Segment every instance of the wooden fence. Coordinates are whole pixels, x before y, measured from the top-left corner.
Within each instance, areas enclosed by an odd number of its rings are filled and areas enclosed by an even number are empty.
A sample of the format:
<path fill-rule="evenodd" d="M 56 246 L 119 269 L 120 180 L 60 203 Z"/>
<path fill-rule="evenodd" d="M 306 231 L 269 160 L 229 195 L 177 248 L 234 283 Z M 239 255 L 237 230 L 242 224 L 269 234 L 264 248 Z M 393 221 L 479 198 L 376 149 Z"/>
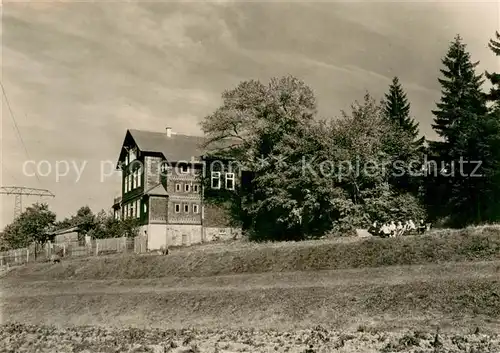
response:
<path fill-rule="evenodd" d="M 96 256 L 117 253 L 142 253 L 146 252 L 146 241 L 144 236 L 138 236 L 134 238 L 121 237 L 117 238 L 94 239 L 84 242 L 78 241 L 74 242 L 52 243 L 48 242 L 42 246 L 38 245 L 32 245 L 27 248 L 23 248 L 0 252 L 0 267 L 21 265 L 36 261 L 48 261 L 54 256 L 62 258 L 90 256 Z"/>

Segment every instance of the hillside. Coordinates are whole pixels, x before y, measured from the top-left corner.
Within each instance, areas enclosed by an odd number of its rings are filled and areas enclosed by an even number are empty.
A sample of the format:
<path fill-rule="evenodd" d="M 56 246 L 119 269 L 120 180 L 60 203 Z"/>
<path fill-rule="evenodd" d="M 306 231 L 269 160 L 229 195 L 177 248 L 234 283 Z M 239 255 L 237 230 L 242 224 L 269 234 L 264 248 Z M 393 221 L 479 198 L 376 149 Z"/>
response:
<path fill-rule="evenodd" d="M 291 243 L 276 243 L 266 244 L 238 243 L 230 245 L 218 244 L 173 250 L 168 256 L 146 255 L 141 256 L 133 255 L 95 257 L 79 259 L 68 259 L 59 264 L 33 264 L 11 270 L 6 276 L 7 279 L 32 280 L 101 279 L 138 279 L 157 278 L 169 276 L 192 277 L 253 273 L 281 272 L 286 271 L 310 271 L 406 265 L 417 265 L 433 263 L 471 261 L 500 260 L 500 229 L 497 225 L 488 227 L 470 228 L 459 231 L 442 231 L 423 236 L 414 236 L 386 239 L 375 238 L 328 240 Z"/>
<path fill-rule="evenodd" d="M 40 352 L 58 351 L 147 352 L 294 352 L 301 353 L 341 351 L 350 352 L 436 352 L 436 331 L 440 332 L 439 342 L 444 348 L 439 352 L 490 351 L 497 348 L 500 328 L 500 233 L 497 227 L 483 227 L 454 232 L 445 231 L 424 236 L 389 239 L 341 239 L 291 243 L 255 244 L 247 243 L 213 244 L 174 250 L 170 255 L 118 255 L 76 260 L 66 259 L 60 264 L 34 264 L 13 269 L 2 278 L 2 297 L 0 309 L 4 332 L 11 332 L 0 339 L 16 352 L 28 351 L 36 345 Z"/>

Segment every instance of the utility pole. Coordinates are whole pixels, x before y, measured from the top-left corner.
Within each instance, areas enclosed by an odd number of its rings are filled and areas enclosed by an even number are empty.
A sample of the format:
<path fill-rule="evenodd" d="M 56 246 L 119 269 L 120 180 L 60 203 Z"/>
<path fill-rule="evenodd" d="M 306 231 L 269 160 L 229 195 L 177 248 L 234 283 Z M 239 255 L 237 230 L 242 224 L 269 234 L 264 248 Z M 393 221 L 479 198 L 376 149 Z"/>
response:
<path fill-rule="evenodd" d="M 22 207 L 22 196 L 28 196 L 51 197 L 55 197 L 55 195 L 50 191 L 46 189 L 30 188 L 26 187 L 10 186 L 5 186 L 0 188 L 0 194 L 11 195 L 15 195 L 14 214 L 14 219 L 20 216 L 23 210 Z"/>

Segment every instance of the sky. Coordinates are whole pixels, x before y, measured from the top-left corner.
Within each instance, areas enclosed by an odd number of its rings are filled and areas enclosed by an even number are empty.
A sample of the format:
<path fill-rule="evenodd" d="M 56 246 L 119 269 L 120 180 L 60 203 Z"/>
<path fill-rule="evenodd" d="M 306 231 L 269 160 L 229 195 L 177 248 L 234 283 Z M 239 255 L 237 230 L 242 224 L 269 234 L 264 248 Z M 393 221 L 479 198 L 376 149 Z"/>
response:
<path fill-rule="evenodd" d="M 2 100 L 1 145 L 2 186 L 21 186 L 48 189 L 55 194 L 55 198 L 24 197 L 23 207 L 38 201 L 47 202 L 60 219 L 75 213 L 80 206 L 88 205 L 96 212 L 109 209 L 120 188 L 119 174 L 110 172 L 111 163 L 116 162 L 127 128 L 163 131 L 168 125 L 177 133 L 202 134 L 198 123 L 220 105 L 222 92 L 245 80 L 256 79 L 266 82 L 272 77 L 293 74 L 310 86 L 316 94 L 320 117 L 334 118 L 367 91 L 379 100 L 386 91 L 393 76 L 398 76 L 411 103 L 412 114 L 419 123 L 421 132 L 429 138 L 435 138 L 431 125 L 433 117 L 431 111 L 440 97 L 438 78 L 442 58 L 456 33 L 461 34 L 474 61 L 481 61 L 477 71 L 496 70 L 500 63 L 487 48 L 487 42 L 499 28 L 500 5 L 496 2 L 466 2 L 462 1 L 322 2 L 281 1 L 213 2 L 81 2 L 22 2 L 4 1 L 2 5 L 2 82 L 20 134 L 20 138 L 4 97 Z M 2 195 L 0 229 L 13 219 L 14 197 Z M 37 166 L 41 175 L 33 176 Z"/>

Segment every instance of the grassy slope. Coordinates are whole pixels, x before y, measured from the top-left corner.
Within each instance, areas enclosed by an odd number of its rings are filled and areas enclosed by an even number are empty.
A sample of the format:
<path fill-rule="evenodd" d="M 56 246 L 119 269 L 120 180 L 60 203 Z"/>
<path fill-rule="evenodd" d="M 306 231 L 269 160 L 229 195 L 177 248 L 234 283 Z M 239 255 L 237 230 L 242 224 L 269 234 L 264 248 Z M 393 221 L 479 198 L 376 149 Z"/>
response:
<path fill-rule="evenodd" d="M 394 239 L 369 239 L 355 242 L 329 241 L 283 244 L 242 244 L 223 247 L 204 246 L 176 251 L 167 256 L 119 256 L 66 261 L 60 264 L 40 264 L 12 270 L 2 281 L 2 321 L 20 321 L 29 323 L 153 326 L 166 328 L 192 326 L 234 328 L 238 327 L 283 328 L 309 327 L 319 324 L 345 329 L 364 325 L 390 329 L 424 327 L 459 328 L 479 326 L 493 330 L 500 329 L 500 235 L 497 228 L 481 228 L 450 234 Z"/>
<path fill-rule="evenodd" d="M 27 323 L 48 323 L 80 325 L 122 325 L 147 326 L 167 328 L 187 326 L 233 328 L 241 327 L 282 328 L 310 327 L 319 324 L 339 329 L 354 328 L 362 324 L 393 329 L 421 327 L 450 326 L 474 325 L 500 327 L 500 281 L 498 273 L 489 272 L 489 276 L 478 278 L 472 275 L 435 277 L 430 274 L 426 280 L 413 280 L 409 278 L 392 281 L 390 272 L 378 281 L 345 282 L 341 284 L 327 281 L 336 275 L 335 270 L 314 282 L 302 285 L 301 280 L 305 275 L 298 275 L 295 282 L 285 286 L 262 283 L 251 288 L 238 287 L 239 279 L 235 279 L 235 285 L 223 287 L 191 286 L 187 282 L 182 286 L 163 286 L 160 282 L 145 288 L 132 282 L 128 287 L 125 279 L 120 285 L 111 285 L 94 288 L 92 283 L 76 285 L 73 291 L 60 292 L 56 289 L 44 289 L 40 282 L 37 287 L 18 290 L 14 287 L 9 291 L 3 293 L 2 306 L 3 320 L 8 321 L 21 321 Z M 487 268 L 491 271 L 499 265 L 495 264 Z"/>
<path fill-rule="evenodd" d="M 232 247 L 201 247 L 174 251 L 167 256 L 111 256 L 64 261 L 60 264 L 35 264 L 11 270 L 6 277 L 11 279 L 30 280 L 99 279 L 133 279 L 156 278 L 168 276 L 210 276 L 232 274 L 343 269 L 375 267 L 397 265 L 412 265 L 457 261 L 500 260 L 500 230 L 494 226 L 418 237 L 406 237 L 390 239 L 369 238 L 354 242 L 327 241 L 296 243 L 236 245 Z"/>

